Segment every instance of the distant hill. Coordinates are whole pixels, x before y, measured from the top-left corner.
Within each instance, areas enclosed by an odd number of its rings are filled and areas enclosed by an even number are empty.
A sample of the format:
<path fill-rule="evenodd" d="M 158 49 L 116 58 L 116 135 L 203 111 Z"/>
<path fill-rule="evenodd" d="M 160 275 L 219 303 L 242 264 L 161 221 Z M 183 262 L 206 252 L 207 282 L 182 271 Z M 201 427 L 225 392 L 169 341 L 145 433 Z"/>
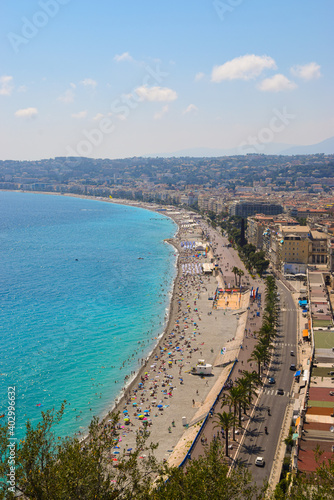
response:
<path fill-rule="evenodd" d="M 327 139 L 318 143 L 312 145 L 302 146 L 294 146 L 284 150 L 279 154 L 286 155 L 294 155 L 313 154 L 317 154 L 321 153 L 328 154 L 334 154 L 334 136 Z"/>
<path fill-rule="evenodd" d="M 229 156 L 242 155 L 250 153 L 257 153 L 271 155 L 280 154 L 281 150 L 292 146 L 288 144 L 274 143 L 264 144 L 262 149 L 256 151 L 253 146 L 238 148 L 239 147 L 226 149 L 213 148 L 201 147 L 184 149 L 173 152 L 164 153 L 160 154 L 152 154 L 146 156 L 150 157 L 158 156 L 161 157 L 214 157 Z"/>
<path fill-rule="evenodd" d="M 256 153 L 270 155 L 296 155 L 317 154 L 321 153 L 328 154 L 334 154 L 334 136 L 319 143 L 305 146 L 297 146 L 289 144 L 279 143 L 273 143 L 263 144 L 264 148 L 257 151 L 251 145 L 248 149 L 245 145 L 242 149 L 238 148 L 222 149 L 201 147 L 184 149 L 173 152 L 166 153 L 145 155 L 145 157 L 157 157 L 157 156 L 165 158 L 176 157 L 211 157 L 232 156 L 252 153 Z"/>

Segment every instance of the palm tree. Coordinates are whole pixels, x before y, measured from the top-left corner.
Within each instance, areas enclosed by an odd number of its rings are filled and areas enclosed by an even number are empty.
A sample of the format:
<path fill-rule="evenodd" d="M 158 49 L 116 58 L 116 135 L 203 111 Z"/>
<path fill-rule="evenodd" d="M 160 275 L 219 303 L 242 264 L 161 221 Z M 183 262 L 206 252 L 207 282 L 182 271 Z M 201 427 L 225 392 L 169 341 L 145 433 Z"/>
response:
<path fill-rule="evenodd" d="M 247 381 L 249 389 L 249 404 L 251 403 L 251 399 L 253 394 L 255 394 L 255 389 L 263 385 L 263 384 L 260 378 L 256 372 L 254 370 L 253 372 L 243 371 L 242 374 L 244 379 Z"/>
<path fill-rule="evenodd" d="M 228 405 L 229 405 L 234 408 L 233 409 L 234 425 L 233 423 L 233 439 L 235 442 L 235 426 L 237 410 L 243 399 L 243 396 L 241 391 L 239 387 L 235 386 L 234 386 L 229 389 L 229 392 L 226 401 Z"/>
<path fill-rule="evenodd" d="M 239 425 L 241 428 L 241 412 L 243 406 L 244 414 L 246 415 L 248 404 L 249 406 L 252 396 L 256 394 L 254 389 L 253 384 L 249 378 L 243 377 L 241 378 L 236 380 L 237 387 L 239 388 L 242 396 L 242 400 L 240 401 L 239 408 Z"/>
<path fill-rule="evenodd" d="M 261 347 L 259 348 L 264 348 L 268 350 L 268 354 L 269 352 L 269 350 L 273 348 L 273 345 L 271 343 L 271 336 L 269 335 L 264 335 L 260 333 L 259 338 L 259 340 L 257 346 Z"/>
<path fill-rule="evenodd" d="M 267 347 L 263 345 L 259 344 L 257 344 L 253 350 L 251 356 L 248 361 L 256 361 L 258 365 L 258 375 L 260 378 L 261 370 L 261 364 L 264 363 L 269 362 L 270 358 L 270 355 Z"/>
<path fill-rule="evenodd" d="M 229 456 L 228 451 L 228 441 L 229 431 L 231 427 L 235 425 L 235 418 L 232 413 L 228 413 L 224 411 L 223 413 L 218 413 L 217 415 L 218 419 L 213 422 L 217 423 L 218 424 L 214 427 L 219 427 L 224 429 L 226 442 L 226 447 L 225 452 L 227 457 Z"/>
<path fill-rule="evenodd" d="M 235 286 L 237 286 L 237 275 L 239 270 L 235 265 L 232 269 L 232 273 L 234 274 L 235 282 Z"/>
<path fill-rule="evenodd" d="M 237 275 L 239 276 L 239 289 L 241 285 L 241 277 L 244 276 L 244 271 L 242 269 L 238 269 Z"/>

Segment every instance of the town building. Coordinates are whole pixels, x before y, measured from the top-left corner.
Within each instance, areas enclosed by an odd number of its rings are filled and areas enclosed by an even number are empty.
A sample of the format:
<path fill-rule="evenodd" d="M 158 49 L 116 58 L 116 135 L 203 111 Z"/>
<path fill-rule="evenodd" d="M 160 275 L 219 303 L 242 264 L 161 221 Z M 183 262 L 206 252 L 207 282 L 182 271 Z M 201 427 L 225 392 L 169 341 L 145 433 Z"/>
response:
<path fill-rule="evenodd" d="M 283 208 L 280 204 L 274 203 L 269 203 L 258 201 L 233 201 L 229 208 L 229 216 L 235 216 L 246 217 L 257 214 L 273 215 L 277 215 L 283 213 Z"/>

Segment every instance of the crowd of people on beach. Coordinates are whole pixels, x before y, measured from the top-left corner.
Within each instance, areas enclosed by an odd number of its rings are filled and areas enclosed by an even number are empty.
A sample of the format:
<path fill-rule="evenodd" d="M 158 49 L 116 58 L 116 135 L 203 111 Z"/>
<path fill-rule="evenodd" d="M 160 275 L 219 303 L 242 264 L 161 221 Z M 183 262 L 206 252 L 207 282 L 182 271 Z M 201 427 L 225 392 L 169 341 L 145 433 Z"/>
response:
<path fill-rule="evenodd" d="M 215 279 L 205 275 L 201 272 L 200 259 L 205 258 L 205 254 L 194 254 L 193 246 L 190 244 L 179 246 L 179 266 L 180 272 L 175 284 L 174 295 L 175 299 L 173 324 L 170 324 L 162 340 L 155 350 L 150 362 L 144 360 L 142 374 L 135 386 L 125 389 L 121 408 L 121 420 L 119 426 L 119 439 L 116 450 L 126 450 L 133 445 L 135 431 L 154 425 L 155 421 L 159 422 L 165 413 L 169 412 L 171 416 L 168 432 L 176 425 L 172 415 L 171 403 L 176 390 L 187 384 L 187 376 L 191 373 L 193 366 L 198 361 L 194 359 L 196 354 L 201 356 L 204 343 L 201 339 L 201 312 L 198 307 L 198 301 L 202 295 L 207 294 L 209 283 Z M 192 405 L 196 404 L 195 399 L 191 399 Z"/>
<path fill-rule="evenodd" d="M 213 353 L 211 332 L 215 333 L 224 331 L 221 338 L 228 342 L 234 338 L 235 330 L 228 336 L 226 332 L 227 319 L 232 324 L 225 314 L 229 308 L 222 311 L 223 325 L 217 321 L 217 311 L 213 306 L 213 301 L 209 300 L 214 294 L 218 284 L 216 276 L 203 274 L 202 262 L 219 261 L 219 266 L 227 283 L 221 282 L 222 287 L 226 288 L 230 281 L 234 283 L 232 269 L 234 264 L 228 258 L 214 234 L 202 233 L 204 240 L 209 239 L 209 252 L 196 252 L 193 242 L 181 238 L 190 235 L 180 231 L 176 239 L 179 254 L 178 259 L 179 273 L 174 285 L 171 319 L 163 336 L 148 360 L 143 360 L 139 378 L 123 389 L 123 396 L 118 402 L 117 409 L 121 416 L 118 426 L 118 436 L 111 458 L 117 463 L 117 455 L 122 452 L 129 454 L 135 445 L 137 431 L 142 432 L 146 426 L 160 442 L 164 435 L 166 442 L 174 442 L 166 436 L 176 431 L 180 437 L 183 431 L 180 427 L 181 414 L 173 412 L 178 400 L 184 409 L 187 404 L 194 410 L 187 415 L 195 416 L 196 410 L 201 408 L 205 398 L 213 384 L 215 379 L 207 379 L 199 385 L 195 383 L 196 377 L 191 379 L 196 371 L 195 367 L 199 358 L 209 357 L 213 360 L 222 350 L 220 345 L 217 355 Z M 169 445 L 171 449 L 167 450 L 168 457 L 175 446 Z M 232 309 L 228 317 L 232 317 Z M 211 324 L 211 330 L 207 328 Z M 247 335 L 251 336 L 250 330 Z"/>

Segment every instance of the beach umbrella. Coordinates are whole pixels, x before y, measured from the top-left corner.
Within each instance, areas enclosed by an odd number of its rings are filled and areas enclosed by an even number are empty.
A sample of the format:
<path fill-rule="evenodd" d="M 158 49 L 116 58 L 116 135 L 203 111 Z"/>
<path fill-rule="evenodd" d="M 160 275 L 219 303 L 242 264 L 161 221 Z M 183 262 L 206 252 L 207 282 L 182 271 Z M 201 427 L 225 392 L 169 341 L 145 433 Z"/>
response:
<path fill-rule="evenodd" d="M 137 406 L 137 403 L 135 402 L 131 404 L 134 406 Z"/>
<path fill-rule="evenodd" d="M 132 451 L 132 448 L 128 448 L 130 449 L 127 449 L 127 451 Z"/>
<path fill-rule="evenodd" d="M 124 414 L 128 413 L 128 410 L 124 410 L 123 412 Z"/>
<path fill-rule="evenodd" d="M 163 408 L 163 405 L 159 404 L 158 406 L 157 404 L 157 408 Z"/>
<path fill-rule="evenodd" d="M 114 454 L 119 454 L 121 452 L 115 451 Z"/>

